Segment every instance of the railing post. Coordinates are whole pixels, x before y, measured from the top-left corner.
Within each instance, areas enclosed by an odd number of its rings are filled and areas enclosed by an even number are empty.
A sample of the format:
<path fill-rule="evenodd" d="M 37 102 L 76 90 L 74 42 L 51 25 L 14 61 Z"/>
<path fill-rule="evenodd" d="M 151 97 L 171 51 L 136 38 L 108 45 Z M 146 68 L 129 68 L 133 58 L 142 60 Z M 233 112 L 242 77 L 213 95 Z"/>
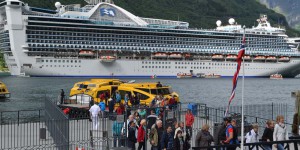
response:
<path fill-rule="evenodd" d="M 18 121 L 17 119 L 18 123 L 18 127 L 19 125 L 19 110 L 18 113 Z"/>
<path fill-rule="evenodd" d="M 2 123 L 2 117 L 3 113 L 2 115 L 3 112 L 1 112 L 0 119 L 0 126 Z"/>
<path fill-rule="evenodd" d="M 272 101 L 272 120 L 274 120 L 274 114 L 273 116 L 274 112 L 273 113 L 274 109 L 273 106 L 274 108 L 274 103 Z"/>

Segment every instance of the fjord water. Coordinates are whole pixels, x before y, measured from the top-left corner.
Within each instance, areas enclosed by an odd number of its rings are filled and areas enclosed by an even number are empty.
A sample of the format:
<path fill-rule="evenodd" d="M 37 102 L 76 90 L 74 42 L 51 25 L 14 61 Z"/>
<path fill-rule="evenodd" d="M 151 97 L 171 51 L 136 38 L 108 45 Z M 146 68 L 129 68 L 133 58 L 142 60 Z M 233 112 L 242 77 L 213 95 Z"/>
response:
<path fill-rule="evenodd" d="M 0 80 L 6 84 L 11 94 L 11 98 L 7 100 L 0 100 L 0 111 L 24 110 L 31 109 L 38 109 L 44 107 L 44 101 L 45 97 L 58 98 L 61 89 L 65 89 L 65 94 L 68 95 L 70 90 L 75 82 L 86 80 L 89 78 L 29 78 L 8 76 L 6 77 L 0 77 Z M 192 78 L 194 79 L 134 79 L 138 82 L 155 82 L 159 81 L 164 85 L 168 85 L 172 86 L 173 90 L 179 93 L 181 101 L 186 102 L 198 102 L 206 104 L 213 107 L 226 106 L 232 89 L 232 78 L 208 79 Z M 294 98 L 291 97 L 291 91 L 300 90 L 300 78 L 277 80 L 271 80 L 267 78 L 245 78 L 244 99 L 245 104 L 271 104 L 272 102 L 277 103 L 288 103 L 291 107 L 289 108 L 294 108 Z M 240 77 L 236 91 L 236 95 L 231 105 L 241 105 L 242 89 L 242 79 Z M 128 81 L 133 79 L 123 79 Z"/>

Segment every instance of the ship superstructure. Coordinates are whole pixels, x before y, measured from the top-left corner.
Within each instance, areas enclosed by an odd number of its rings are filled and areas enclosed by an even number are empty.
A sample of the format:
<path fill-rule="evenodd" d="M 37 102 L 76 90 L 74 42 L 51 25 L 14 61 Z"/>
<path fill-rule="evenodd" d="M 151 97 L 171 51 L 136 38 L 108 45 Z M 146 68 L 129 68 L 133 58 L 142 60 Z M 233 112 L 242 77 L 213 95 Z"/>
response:
<path fill-rule="evenodd" d="M 88 4 L 83 7 L 75 4 L 66 6 L 59 3 L 55 3 L 57 10 L 51 10 L 31 7 L 18 0 L 6 0 L 0 4 L 0 26 L 1 48 L 4 53 L 5 59 L 12 75 L 45 76 L 86 76 L 109 77 L 149 77 L 154 75 L 158 77 L 175 77 L 179 73 L 190 73 L 219 74 L 223 76 L 232 76 L 236 67 L 236 56 L 240 46 L 244 29 L 231 18 L 228 25 L 223 27 L 221 21 L 217 21 L 217 30 L 205 30 L 191 29 L 188 22 L 138 17 L 108 1 L 104 2 L 97 0 L 87 0 Z M 259 25 L 245 30 L 247 42 L 245 61 L 246 76 L 261 77 L 268 77 L 272 74 L 279 73 L 286 77 L 294 77 L 300 73 L 300 62 L 299 53 L 289 47 L 286 40 L 287 36 L 284 29 L 271 27 L 265 15 L 258 20 Z"/>

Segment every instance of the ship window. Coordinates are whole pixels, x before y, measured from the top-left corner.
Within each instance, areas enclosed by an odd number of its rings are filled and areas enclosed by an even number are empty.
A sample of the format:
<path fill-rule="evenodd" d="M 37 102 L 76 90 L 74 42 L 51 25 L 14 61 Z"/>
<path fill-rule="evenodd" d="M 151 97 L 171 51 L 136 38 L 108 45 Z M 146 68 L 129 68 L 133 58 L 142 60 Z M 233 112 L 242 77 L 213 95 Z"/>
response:
<path fill-rule="evenodd" d="M 44 62 L 44 60 L 41 60 L 41 62 Z"/>
<path fill-rule="evenodd" d="M 45 61 L 48 62 L 48 60 Z"/>
<path fill-rule="evenodd" d="M 62 60 L 58 60 L 59 64 L 61 61 Z"/>
<path fill-rule="evenodd" d="M 150 93 L 150 89 L 138 88 L 136 89 L 143 91 L 147 93 Z"/>
<path fill-rule="evenodd" d="M 158 94 L 157 89 L 151 89 L 151 94 L 156 95 L 158 95 L 157 92 Z"/>

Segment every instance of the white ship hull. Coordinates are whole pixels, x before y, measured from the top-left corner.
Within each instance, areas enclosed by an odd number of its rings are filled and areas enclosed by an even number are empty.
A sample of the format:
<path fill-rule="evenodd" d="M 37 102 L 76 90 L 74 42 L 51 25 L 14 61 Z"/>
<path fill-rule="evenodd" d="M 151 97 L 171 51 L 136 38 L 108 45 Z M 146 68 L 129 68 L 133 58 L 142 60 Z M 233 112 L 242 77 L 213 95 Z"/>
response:
<path fill-rule="evenodd" d="M 12 75 L 22 76 L 67 77 L 143 77 L 147 78 L 152 76 L 163 77 L 172 77 L 176 78 L 178 73 L 191 73 L 195 76 L 199 74 L 216 74 L 226 77 L 232 76 L 236 70 L 236 62 L 226 60 L 226 56 L 237 55 L 243 34 L 242 30 L 232 32 L 219 27 L 214 31 L 188 29 L 188 22 L 164 20 L 138 17 L 117 6 L 107 3 L 101 3 L 81 9 L 83 11 L 67 11 L 63 9 L 59 11 L 54 11 L 29 7 L 20 1 L 8 0 L 0 3 L 0 47 L 4 53 L 6 63 Z M 251 44 L 245 53 L 252 61 L 245 63 L 245 77 L 268 77 L 272 74 L 277 73 L 281 74 L 285 77 L 296 77 L 300 72 L 300 54 L 290 49 L 284 39 L 286 36 L 283 32 L 271 31 L 267 33 L 254 29 L 247 29 L 247 44 Z M 259 56 L 271 56 L 276 59 L 272 62 L 264 61 L 256 62 L 252 60 Z M 82 50 L 93 51 L 93 55 L 87 56 L 79 55 Z M 114 56 L 112 60 L 99 60 L 104 56 Z M 212 60 L 213 55 L 219 55 L 225 59 Z M 287 62 L 277 62 L 280 57 L 288 58 Z M 158 22 L 163 27 L 156 27 Z M 163 56 L 158 58 L 156 54 Z"/>
<path fill-rule="evenodd" d="M 51 58 L 47 63 L 36 63 L 29 67 L 24 67 L 23 70 L 26 76 L 63 77 L 118 77 L 122 78 L 131 77 L 149 78 L 154 75 L 158 77 L 176 77 L 179 72 L 189 73 L 191 72 L 196 75 L 198 73 L 210 74 L 212 73 L 221 75 L 223 77 L 232 77 L 236 69 L 236 62 L 222 62 L 202 61 L 176 61 L 144 60 L 117 60 L 111 63 L 104 63 L 99 60 L 82 60 L 76 63 L 50 63 Z M 279 73 L 286 77 L 293 77 L 297 75 L 299 71 L 300 59 L 296 59 L 286 63 L 261 63 L 249 62 L 245 63 L 245 77 L 269 77 L 270 74 Z M 179 66 L 178 62 L 181 62 Z"/>

